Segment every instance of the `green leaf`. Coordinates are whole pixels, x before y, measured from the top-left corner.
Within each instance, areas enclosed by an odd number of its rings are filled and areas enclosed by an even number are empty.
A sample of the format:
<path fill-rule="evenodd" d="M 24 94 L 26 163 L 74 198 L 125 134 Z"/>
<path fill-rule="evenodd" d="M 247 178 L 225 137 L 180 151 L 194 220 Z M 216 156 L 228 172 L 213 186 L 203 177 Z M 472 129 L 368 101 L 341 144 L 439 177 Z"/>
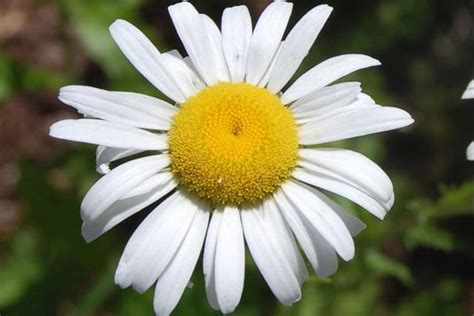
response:
<path fill-rule="evenodd" d="M 369 250 L 366 254 L 365 258 L 368 266 L 379 275 L 387 276 L 391 276 L 396 278 L 404 284 L 408 286 L 413 285 L 413 279 L 410 271 L 407 266 L 375 250 Z"/>
<path fill-rule="evenodd" d="M 408 248 L 413 248 L 417 246 L 423 246 L 442 250 L 447 251 L 452 251 L 456 245 L 454 236 L 449 232 L 440 228 L 434 226 L 426 225 L 418 225 L 420 226 L 415 226 L 408 230 L 405 235 L 405 243 Z"/>
<path fill-rule="evenodd" d="M 144 0 L 90 1 L 63 0 L 63 6 L 65 11 L 73 22 L 73 26 L 87 50 L 92 57 L 99 65 L 104 70 L 110 81 L 109 88 L 115 90 L 122 90 L 138 92 L 163 97 L 158 91 L 141 76 L 123 55 L 118 47 L 114 42 L 109 32 L 109 26 L 117 19 L 125 19 L 135 24 L 150 37 L 153 43 L 157 45 L 158 41 L 146 31 L 146 27 L 136 22 L 139 10 L 145 1 Z"/>
<path fill-rule="evenodd" d="M 14 303 L 24 295 L 30 286 L 41 276 L 43 267 L 39 257 L 37 246 L 39 241 L 36 236 L 31 230 L 23 229 L 17 233 L 11 243 L 9 252 L 4 262 L 0 266 L 0 282 L 1 286 L 0 297 L 0 310 Z"/>
<path fill-rule="evenodd" d="M 0 101 L 4 100 L 12 93 L 14 89 L 12 81 L 13 73 L 12 67 L 10 62 L 6 57 L 1 54 L 0 55 Z"/>
<path fill-rule="evenodd" d="M 113 281 L 114 272 L 116 267 L 117 262 L 117 258 L 112 258 L 114 259 L 109 261 L 107 267 L 101 272 L 99 277 L 95 284 L 89 288 L 87 292 L 81 299 L 78 304 L 76 312 L 76 316 L 81 316 L 94 315 L 104 303 L 108 299 L 110 298 L 115 291 L 119 290 Z"/>

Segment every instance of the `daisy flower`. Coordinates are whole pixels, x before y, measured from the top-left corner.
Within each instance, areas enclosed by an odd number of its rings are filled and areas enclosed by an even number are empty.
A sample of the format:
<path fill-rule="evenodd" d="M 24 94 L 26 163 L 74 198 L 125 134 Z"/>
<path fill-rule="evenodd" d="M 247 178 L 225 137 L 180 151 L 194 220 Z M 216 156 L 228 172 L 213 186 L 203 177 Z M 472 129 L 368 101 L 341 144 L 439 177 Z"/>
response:
<path fill-rule="evenodd" d="M 51 127 L 50 136 L 97 145 L 97 169 L 105 175 L 95 183 L 86 195 L 81 205 L 82 235 L 90 242 L 137 212 L 155 202 L 161 201 L 139 226 L 128 241 L 115 273 L 115 282 L 121 287 L 133 286 L 140 293 L 155 285 L 154 310 L 157 315 L 168 315 L 174 309 L 188 284 L 202 249 L 206 292 L 210 306 L 224 313 L 231 313 L 239 303 L 244 286 L 245 244 L 272 292 L 282 304 L 289 305 L 301 299 L 301 285 L 309 274 L 299 246 L 317 275 L 326 278 L 338 269 L 338 256 L 347 261 L 354 257 L 354 236 L 365 228 L 363 223 L 325 195 L 321 190 L 341 195 L 382 219 L 394 204 L 393 186 L 388 176 L 373 162 L 361 154 L 348 150 L 313 146 L 403 127 L 413 123 L 411 116 L 401 109 L 377 105 L 372 98 L 362 92 L 359 82 L 333 83 L 354 71 L 381 64 L 376 60 L 365 55 L 349 54 L 331 58 L 315 66 L 288 85 L 333 10 L 330 6 L 320 5 L 308 12 L 283 39 L 293 4 L 276 0 L 264 10 L 253 29 L 249 11 L 245 6 L 227 7 L 222 16 L 221 30 L 208 16 L 199 13 L 188 1 L 169 6 L 170 16 L 188 55 L 184 57 L 176 51 L 160 53 L 134 25 L 119 19 L 110 26 L 113 39 L 135 68 L 172 102 L 130 92 L 112 92 L 85 86 L 65 86 L 60 91 L 60 100 L 78 110 L 86 118 L 56 122 Z"/>
<path fill-rule="evenodd" d="M 469 84 L 466 90 L 463 94 L 462 97 L 462 99 L 474 99 L 474 80 L 472 80 Z M 468 146 L 466 154 L 468 160 L 474 160 L 474 142 L 470 142 L 472 143 Z"/>

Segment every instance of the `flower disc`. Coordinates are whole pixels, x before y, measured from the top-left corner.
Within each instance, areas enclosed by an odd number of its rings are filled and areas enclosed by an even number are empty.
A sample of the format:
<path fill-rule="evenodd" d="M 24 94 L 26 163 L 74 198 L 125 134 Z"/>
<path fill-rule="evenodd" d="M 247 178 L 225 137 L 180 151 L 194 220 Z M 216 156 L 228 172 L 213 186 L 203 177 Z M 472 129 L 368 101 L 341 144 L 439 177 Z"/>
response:
<path fill-rule="evenodd" d="M 179 178 L 183 185 L 200 196 L 208 199 L 217 204 L 255 202 L 277 189 L 289 176 L 296 163 L 298 146 L 296 125 L 291 113 L 281 102 L 279 98 L 265 89 L 243 83 L 218 83 L 203 90 L 186 101 L 173 119 L 172 127 L 169 133 L 169 144 L 172 170 Z"/>

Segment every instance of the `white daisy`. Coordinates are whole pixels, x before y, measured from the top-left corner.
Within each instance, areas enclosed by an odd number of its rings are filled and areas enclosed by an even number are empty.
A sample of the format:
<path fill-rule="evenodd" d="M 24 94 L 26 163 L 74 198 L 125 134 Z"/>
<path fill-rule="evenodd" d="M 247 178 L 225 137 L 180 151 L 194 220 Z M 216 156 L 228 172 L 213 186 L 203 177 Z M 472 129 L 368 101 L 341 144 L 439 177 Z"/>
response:
<path fill-rule="evenodd" d="M 253 28 L 248 9 L 244 6 L 228 8 L 223 13 L 221 31 L 208 16 L 198 13 L 190 3 L 183 2 L 168 7 L 171 18 L 189 56 L 184 58 L 176 51 L 160 53 L 138 29 L 126 21 L 118 20 L 110 27 L 111 34 L 122 51 L 139 72 L 176 105 L 153 97 L 127 92 L 112 92 L 84 86 L 68 86 L 61 89 L 59 98 L 87 118 L 61 121 L 52 125 L 50 134 L 54 137 L 99 145 L 97 151 L 97 168 L 104 175 L 87 193 L 81 206 L 84 239 L 92 241 L 122 221 L 159 199 L 166 197 L 138 227 L 127 244 L 116 271 L 115 282 L 122 287 L 132 286 L 141 293 L 155 284 L 154 308 L 157 315 L 167 315 L 175 308 L 189 281 L 203 246 L 203 267 L 207 296 L 211 306 L 225 313 L 231 313 L 239 303 L 244 285 L 245 252 L 244 239 L 254 260 L 273 293 L 282 304 L 289 305 L 301 299 L 301 286 L 308 274 L 298 243 L 318 276 L 325 277 L 337 271 L 337 255 L 347 261 L 354 257 L 354 237 L 366 226 L 326 196 L 319 189 L 336 193 L 355 202 L 379 218 L 383 218 L 395 202 L 390 178 L 371 160 L 353 151 L 330 148 L 315 148 L 314 145 L 400 128 L 414 122 L 409 114 L 397 108 L 378 105 L 362 91 L 358 82 L 332 83 L 359 69 L 380 65 L 378 61 L 368 56 L 352 54 L 335 57 L 316 65 L 285 89 L 330 15 L 332 8 L 326 5 L 317 6 L 306 14 L 282 40 L 292 9 L 291 2 L 272 2 L 264 11 Z M 127 162 L 110 169 L 110 163 L 119 161 L 126 158 Z"/>
<path fill-rule="evenodd" d="M 462 96 L 462 99 L 474 99 L 474 80 L 472 80 L 465 91 Z M 474 142 L 471 142 L 467 149 L 466 154 L 468 160 L 474 160 Z"/>

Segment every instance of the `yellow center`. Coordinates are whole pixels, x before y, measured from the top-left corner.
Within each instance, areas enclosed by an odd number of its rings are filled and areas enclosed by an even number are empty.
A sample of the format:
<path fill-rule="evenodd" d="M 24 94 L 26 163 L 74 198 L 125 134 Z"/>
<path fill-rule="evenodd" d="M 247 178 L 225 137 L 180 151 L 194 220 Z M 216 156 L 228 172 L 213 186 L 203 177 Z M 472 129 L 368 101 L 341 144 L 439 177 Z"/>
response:
<path fill-rule="evenodd" d="M 280 102 L 279 98 L 265 89 L 243 83 L 220 83 L 206 88 L 186 101 L 173 119 L 173 123 L 169 135 L 169 141 L 172 171 L 179 177 L 182 185 L 204 198 L 210 199 L 213 203 L 220 204 L 249 202 L 253 203 L 276 190 L 289 176 L 296 163 L 298 147 L 296 125 L 291 112 Z"/>

